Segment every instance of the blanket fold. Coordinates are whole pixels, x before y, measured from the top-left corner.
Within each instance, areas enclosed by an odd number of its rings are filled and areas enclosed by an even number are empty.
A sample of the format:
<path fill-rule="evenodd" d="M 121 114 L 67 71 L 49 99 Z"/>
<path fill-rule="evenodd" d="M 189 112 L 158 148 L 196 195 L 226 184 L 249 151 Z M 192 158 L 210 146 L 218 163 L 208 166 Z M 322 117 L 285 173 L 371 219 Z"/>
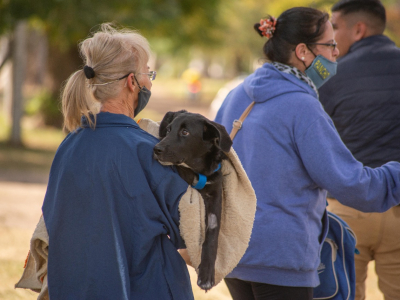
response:
<path fill-rule="evenodd" d="M 45 300 L 49 299 L 47 281 L 47 267 L 48 251 L 49 239 L 43 216 L 41 216 L 32 236 L 30 243 L 30 251 L 29 251 L 26 263 L 21 279 L 15 284 L 15 288 L 19 288 L 30 289 L 39 293 L 37 300 Z"/>

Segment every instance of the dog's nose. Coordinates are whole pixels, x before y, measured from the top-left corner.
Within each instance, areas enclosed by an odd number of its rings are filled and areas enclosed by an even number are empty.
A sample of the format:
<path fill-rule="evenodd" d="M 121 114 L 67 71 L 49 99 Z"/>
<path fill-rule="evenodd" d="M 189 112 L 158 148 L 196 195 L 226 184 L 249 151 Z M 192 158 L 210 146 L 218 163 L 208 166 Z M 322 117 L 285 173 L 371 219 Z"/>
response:
<path fill-rule="evenodd" d="M 154 154 L 159 155 L 161 155 L 164 149 L 158 145 L 157 144 L 154 148 Z"/>

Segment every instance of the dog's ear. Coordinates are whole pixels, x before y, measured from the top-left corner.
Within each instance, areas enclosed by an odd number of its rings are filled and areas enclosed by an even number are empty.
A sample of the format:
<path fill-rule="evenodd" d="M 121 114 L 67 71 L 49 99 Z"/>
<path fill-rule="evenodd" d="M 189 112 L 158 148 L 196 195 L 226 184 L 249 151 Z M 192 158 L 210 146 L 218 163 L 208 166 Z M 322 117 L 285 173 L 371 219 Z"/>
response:
<path fill-rule="evenodd" d="M 160 138 L 164 138 L 166 135 L 166 130 L 167 126 L 171 123 L 176 116 L 182 113 L 188 112 L 185 110 L 180 110 L 182 111 L 172 112 L 167 112 L 164 117 L 160 124 L 159 131 L 159 136 Z"/>
<path fill-rule="evenodd" d="M 203 137 L 204 140 L 212 141 L 215 145 L 223 151 L 228 153 L 233 143 L 224 126 L 212 121 L 206 120 L 204 124 L 204 128 Z"/>

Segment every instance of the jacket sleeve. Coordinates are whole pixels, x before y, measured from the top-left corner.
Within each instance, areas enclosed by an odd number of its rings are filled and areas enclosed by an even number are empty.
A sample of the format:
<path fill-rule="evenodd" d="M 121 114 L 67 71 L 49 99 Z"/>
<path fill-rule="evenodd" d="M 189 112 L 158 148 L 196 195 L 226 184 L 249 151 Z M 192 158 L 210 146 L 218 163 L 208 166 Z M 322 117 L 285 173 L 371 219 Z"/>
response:
<path fill-rule="evenodd" d="M 296 141 L 300 156 L 308 173 L 318 186 L 328 191 L 339 201 L 343 204 L 365 212 L 383 212 L 400 203 L 400 163 L 396 162 L 390 162 L 378 168 L 374 168 L 365 167 L 353 157 L 351 153 L 342 142 L 331 120 L 326 116 L 319 114 L 311 124 L 304 131 Z"/>

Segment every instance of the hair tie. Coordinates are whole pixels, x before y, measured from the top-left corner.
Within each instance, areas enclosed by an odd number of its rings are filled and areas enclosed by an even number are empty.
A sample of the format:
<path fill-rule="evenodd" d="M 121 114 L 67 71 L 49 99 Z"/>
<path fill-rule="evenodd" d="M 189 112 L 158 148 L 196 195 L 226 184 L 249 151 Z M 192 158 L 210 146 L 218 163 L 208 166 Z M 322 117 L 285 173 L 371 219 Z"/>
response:
<path fill-rule="evenodd" d="M 271 16 L 270 18 L 266 19 L 261 19 L 260 22 L 260 26 L 258 27 L 264 37 L 271 38 L 273 37 L 274 30 L 275 32 L 277 20 L 273 17 Z"/>
<path fill-rule="evenodd" d="M 95 77 L 95 73 L 92 67 L 85 65 L 83 69 L 84 72 L 87 79 L 90 79 Z"/>

